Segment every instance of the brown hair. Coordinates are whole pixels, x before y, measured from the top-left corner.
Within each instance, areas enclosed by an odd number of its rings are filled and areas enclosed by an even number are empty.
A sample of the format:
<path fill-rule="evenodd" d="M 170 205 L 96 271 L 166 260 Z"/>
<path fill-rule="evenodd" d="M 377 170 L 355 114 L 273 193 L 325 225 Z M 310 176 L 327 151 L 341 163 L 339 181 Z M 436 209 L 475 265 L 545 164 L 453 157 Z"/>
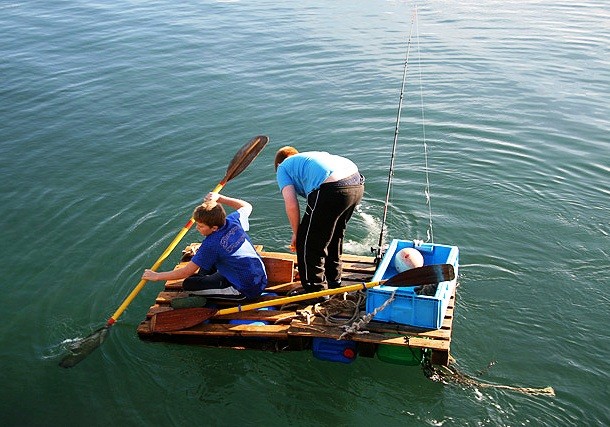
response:
<path fill-rule="evenodd" d="M 222 205 L 215 202 L 204 202 L 204 203 L 196 207 L 193 213 L 193 218 L 196 222 L 205 224 L 210 227 L 216 226 L 220 228 L 225 225 L 226 217 L 226 213 Z"/>
<path fill-rule="evenodd" d="M 276 172 L 278 167 L 286 158 L 287 158 L 298 153 L 297 149 L 291 146 L 284 146 L 278 150 L 275 156 L 275 160 L 274 162 Z"/>

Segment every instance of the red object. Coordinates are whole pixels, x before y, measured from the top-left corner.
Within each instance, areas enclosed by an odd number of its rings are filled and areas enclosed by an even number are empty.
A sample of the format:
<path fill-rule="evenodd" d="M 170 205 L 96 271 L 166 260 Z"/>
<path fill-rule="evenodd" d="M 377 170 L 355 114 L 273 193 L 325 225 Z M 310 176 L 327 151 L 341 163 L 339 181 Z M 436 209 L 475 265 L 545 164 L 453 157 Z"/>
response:
<path fill-rule="evenodd" d="M 343 352 L 343 356 L 349 359 L 353 359 L 357 356 L 356 355 L 355 351 L 351 348 L 345 348 Z"/>

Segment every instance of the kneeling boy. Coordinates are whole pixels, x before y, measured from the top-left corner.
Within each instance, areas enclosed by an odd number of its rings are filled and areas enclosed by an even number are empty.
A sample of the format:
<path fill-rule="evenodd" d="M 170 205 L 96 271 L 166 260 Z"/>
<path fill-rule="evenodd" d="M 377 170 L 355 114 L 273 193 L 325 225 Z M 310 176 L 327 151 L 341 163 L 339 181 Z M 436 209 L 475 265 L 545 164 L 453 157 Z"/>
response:
<path fill-rule="evenodd" d="M 160 281 L 185 279 L 183 283 L 183 289 L 193 295 L 201 295 L 213 300 L 221 300 L 242 301 L 259 297 L 267 285 L 267 276 L 263 262 L 253 246 L 246 232 L 249 228 L 248 218 L 252 210 L 252 205 L 247 202 L 215 193 L 208 193 L 203 203 L 195 209 L 193 215 L 197 229 L 204 237 L 200 247 L 192 259 L 184 266 L 175 270 L 164 272 L 155 272 L 149 269 L 144 271 L 142 278 L 153 281 Z M 227 216 L 222 204 L 237 210 Z"/>

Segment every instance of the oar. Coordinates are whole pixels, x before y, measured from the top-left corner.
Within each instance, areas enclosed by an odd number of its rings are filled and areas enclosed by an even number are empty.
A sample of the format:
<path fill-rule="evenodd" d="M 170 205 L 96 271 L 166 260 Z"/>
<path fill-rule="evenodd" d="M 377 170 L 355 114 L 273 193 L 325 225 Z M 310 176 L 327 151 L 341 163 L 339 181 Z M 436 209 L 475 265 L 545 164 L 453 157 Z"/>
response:
<path fill-rule="evenodd" d="M 385 281 L 379 281 L 345 286 L 337 288 L 287 297 L 278 298 L 271 300 L 218 310 L 211 308 L 190 308 L 173 310 L 157 313 L 151 317 L 151 328 L 153 332 L 168 332 L 180 330 L 195 326 L 214 316 L 230 314 L 300 301 L 315 299 L 325 296 L 367 289 L 382 284 L 389 286 L 401 287 L 421 285 L 441 282 L 455 279 L 454 267 L 450 264 L 437 264 L 410 269 L 398 274 Z"/>
<path fill-rule="evenodd" d="M 127 297 L 103 327 L 95 331 L 85 338 L 75 341 L 70 345 L 69 352 L 60 362 L 60 366 L 67 368 L 75 365 L 81 361 L 94 350 L 99 347 L 105 338 L 111 325 L 113 325 L 144 286 L 148 280 L 142 279 Z M 269 138 L 266 136 L 260 135 L 253 138 L 247 143 L 235 154 L 228 167 L 225 175 L 218 185 L 214 188 L 213 192 L 218 192 L 232 179 L 239 175 L 253 161 L 268 142 Z M 194 223 L 194 218 L 190 219 L 172 241 L 150 269 L 156 271 L 167 257 L 177 245 Z"/>

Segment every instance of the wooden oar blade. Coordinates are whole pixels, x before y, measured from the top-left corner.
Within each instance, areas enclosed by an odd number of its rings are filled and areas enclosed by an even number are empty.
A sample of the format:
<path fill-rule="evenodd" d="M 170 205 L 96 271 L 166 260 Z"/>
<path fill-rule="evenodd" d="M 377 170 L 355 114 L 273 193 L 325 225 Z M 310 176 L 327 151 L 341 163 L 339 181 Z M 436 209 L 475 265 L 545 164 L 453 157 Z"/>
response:
<path fill-rule="evenodd" d="M 210 308 L 195 307 L 193 308 L 175 309 L 158 313 L 152 316 L 151 321 L 151 328 L 152 332 L 171 332 L 189 328 L 197 325 L 214 316 L 218 310 Z"/>
<path fill-rule="evenodd" d="M 109 330 L 109 326 L 105 326 L 98 329 L 83 339 L 79 339 L 71 343 L 68 347 L 68 352 L 62 359 L 58 365 L 64 368 L 71 368 L 86 358 L 91 353 L 100 346 L 107 336 Z"/>
<path fill-rule="evenodd" d="M 423 285 L 452 280 L 455 278 L 455 272 L 453 266 L 450 264 L 435 264 L 407 270 L 396 275 L 387 280 L 383 285 L 399 287 Z"/>
<path fill-rule="evenodd" d="M 253 138 L 240 149 L 235 155 L 229 165 L 224 180 L 223 178 L 224 184 L 239 175 L 258 155 L 269 141 L 268 137 L 264 135 L 260 135 Z"/>

